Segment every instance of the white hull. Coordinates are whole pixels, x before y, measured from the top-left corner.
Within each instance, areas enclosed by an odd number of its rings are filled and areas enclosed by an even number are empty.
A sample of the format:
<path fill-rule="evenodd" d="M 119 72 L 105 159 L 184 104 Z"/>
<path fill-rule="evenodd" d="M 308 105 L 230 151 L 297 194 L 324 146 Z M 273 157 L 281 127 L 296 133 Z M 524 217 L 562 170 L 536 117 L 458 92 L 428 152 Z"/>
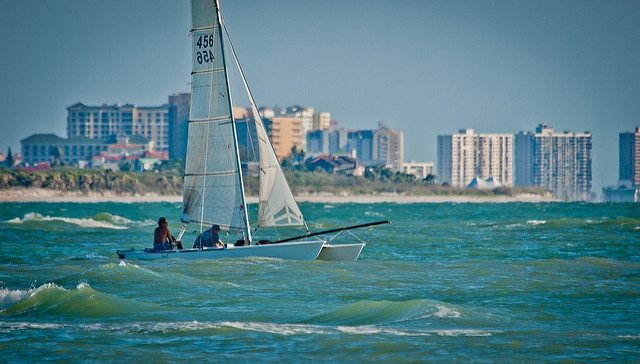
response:
<path fill-rule="evenodd" d="M 318 260 L 335 261 L 355 261 L 359 256 L 362 250 L 366 243 L 358 243 L 356 244 L 340 244 L 336 245 L 324 244 L 321 251 L 317 258 Z"/>
<path fill-rule="evenodd" d="M 240 246 L 236 247 L 231 245 L 227 247 L 198 249 L 190 249 L 163 251 L 149 251 L 142 249 L 136 249 L 118 250 L 117 253 L 120 259 L 158 260 L 163 259 L 211 259 L 234 258 L 250 257 L 250 256 L 311 261 L 317 258 L 324 245 L 324 241 L 320 240 L 308 241 L 275 244 Z"/>

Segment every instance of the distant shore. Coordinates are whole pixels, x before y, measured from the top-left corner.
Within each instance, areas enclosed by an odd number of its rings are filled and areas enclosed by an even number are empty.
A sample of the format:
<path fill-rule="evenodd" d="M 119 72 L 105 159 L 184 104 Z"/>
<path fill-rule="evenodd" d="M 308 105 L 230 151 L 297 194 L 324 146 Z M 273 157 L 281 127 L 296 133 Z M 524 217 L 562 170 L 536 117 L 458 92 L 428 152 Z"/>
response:
<path fill-rule="evenodd" d="M 328 193 L 295 196 L 298 202 L 341 203 L 381 203 L 385 202 L 396 203 L 442 203 L 446 202 L 467 203 L 475 203 L 491 202 L 495 203 L 518 202 L 542 202 L 559 201 L 551 195 L 522 194 L 514 196 L 499 195 L 495 196 L 447 195 L 428 195 L 420 196 L 397 194 L 392 193 L 375 195 L 336 195 Z M 7 190 L 0 190 L 0 202 L 79 202 L 86 203 L 109 202 L 129 203 L 146 202 L 182 202 L 182 196 L 174 195 L 149 194 L 123 195 L 108 191 L 83 193 L 79 191 L 66 192 L 39 188 L 16 188 Z M 258 203 L 258 197 L 251 196 L 247 198 L 247 203 Z"/>

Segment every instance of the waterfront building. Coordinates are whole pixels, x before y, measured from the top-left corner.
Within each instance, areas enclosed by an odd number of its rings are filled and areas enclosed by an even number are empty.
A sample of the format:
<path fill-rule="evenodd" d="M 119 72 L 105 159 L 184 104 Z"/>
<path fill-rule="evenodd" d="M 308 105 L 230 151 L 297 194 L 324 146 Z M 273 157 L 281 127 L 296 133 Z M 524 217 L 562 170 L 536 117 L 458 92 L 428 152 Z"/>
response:
<path fill-rule="evenodd" d="M 358 160 L 363 166 L 371 166 L 376 165 L 373 155 L 373 141 L 374 132 L 371 130 L 354 130 L 348 132 L 347 136 L 348 140 L 347 146 L 350 155 Z"/>
<path fill-rule="evenodd" d="M 619 133 L 619 181 L 631 181 L 631 187 L 640 187 L 640 127 L 636 127 L 635 131 Z"/>
<path fill-rule="evenodd" d="M 293 147 L 295 147 L 299 150 L 302 150 L 302 122 L 300 118 L 296 117 L 274 117 L 271 121 L 270 134 L 271 142 L 278 158 L 281 161 L 290 155 Z"/>
<path fill-rule="evenodd" d="M 330 152 L 330 134 L 329 130 L 325 129 L 326 130 L 312 130 L 307 133 L 307 148 L 306 153 L 312 155 L 320 154 L 321 155 L 325 155 L 334 154 Z"/>
<path fill-rule="evenodd" d="M 378 129 L 374 132 L 373 157 L 377 164 L 383 164 L 388 167 L 397 172 L 401 171 L 403 166 L 403 131 L 388 128 L 384 122 L 379 122 Z"/>
<path fill-rule="evenodd" d="M 635 131 L 619 133 L 619 177 L 617 186 L 612 186 L 603 188 L 604 197 L 605 201 L 614 202 L 640 202 L 640 127 L 636 127 Z"/>
<path fill-rule="evenodd" d="M 67 134 L 68 138 L 79 137 L 86 137 L 90 139 L 106 139 L 114 135 L 122 135 L 129 136 L 140 135 L 154 142 L 156 150 L 164 151 L 169 149 L 169 104 L 155 107 L 141 107 L 129 104 L 123 105 L 118 104 L 97 106 L 88 106 L 81 103 L 77 103 L 67 108 L 68 113 L 67 122 Z"/>
<path fill-rule="evenodd" d="M 168 105 L 169 127 L 169 142 L 168 149 L 170 157 L 184 159 L 186 156 L 186 149 L 191 98 L 191 93 L 181 93 L 169 96 Z"/>
<path fill-rule="evenodd" d="M 122 136 L 117 138 L 113 137 L 105 139 L 93 139 L 83 136 L 79 136 L 68 138 L 62 138 L 53 134 L 34 134 L 20 141 L 23 158 L 22 162 L 32 166 L 44 162 L 53 162 L 57 153 L 59 156 L 60 160 L 68 164 L 75 165 L 82 165 L 83 162 L 88 162 L 99 156 L 103 155 L 125 157 L 132 155 L 142 156 L 147 152 L 154 152 L 154 142 L 138 135 L 131 137 Z M 132 153 L 135 149 L 136 153 Z"/>
<path fill-rule="evenodd" d="M 419 162 L 411 161 L 403 163 L 402 172 L 406 174 L 410 174 L 415 176 L 418 180 L 424 180 L 429 174 L 433 175 L 434 171 L 434 163 L 428 162 Z"/>
<path fill-rule="evenodd" d="M 348 131 L 343 128 L 338 128 L 336 123 L 333 121 L 328 132 L 329 136 L 329 154 L 334 155 L 347 155 L 351 156 L 350 152 L 348 149 Z"/>
<path fill-rule="evenodd" d="M 349 175 L 363 176 L 364 172 L 364 167 L 360 166 L 356 158 L 345 156 L 335 156 L 321 155 L 314 158 L 306 159 L 305 166 L 310 170 L 322 169 L 328 173 L 336 174 L 334 173 L 343 173 Z"/>
<path fill-rule="evenodd" d="M 317 113 L 313 113 L 313 117 L 312 126 L 313 130 L 322 130 L 329 129 L 331 121 L 331 114 L 328 112 L 321 112 Z"/>
<path fill-rule="evenodd" d="M 475 178 L 485 180 L 492 178 L 502 185 L 509 186 L 513 185 L 513 165 L 512 161 L 513 149 L 513 134 L 475 134 L 473 129 L 461 129 L 458 134 L 446 135 L 439 135 L 437 141 L 438 172 L 437 176 L 440 182 L 449 184 L 454 187 L 467 187 Z"/>
<path fill-rule="evenodd" d="M 569 200 L 591 200 L 592 166 L 592 137 L 589 132 L 581 133 L 565 132 L 561 134 L 553 132 L 553 129 L 544 124 L 539 124 L 535 132 L 519 132 L 516 137 L 517 146 L 516 153 L 517 186 L 535 186 L 551 190 L 557 197 Z"/>
<path fill-rule="evenodd" d="M 294 105 L 286 108 L 283 116 L 290 117 L 295 117 L 300 118 L 301 124 L 300 123 L 301 130 L 301 134 L 303 137 L 301 140 L 301 146 L 302 150 L 307 151 L 306 141 L 307 143 L 306 136 L 308 131 L 315 129 L 313 126 L 314 108 L 308 107 L 303 107 L 298 105 Z"/>
<path fill-rule="evenodd" d="M 347 137 L 347 141 L 344 145 L 347 154 L 358 159 L 363 166 L 372 166 L 383 165 L 397 172 L 402 171 L 403 155 L 403 131 L 388 128 L 384 122 L 379 122 L 377 130 L 359 130 L 345 132 Z M 340 142 L 340 136 L 346 131 L 338 131 L 336 141 Z"/>

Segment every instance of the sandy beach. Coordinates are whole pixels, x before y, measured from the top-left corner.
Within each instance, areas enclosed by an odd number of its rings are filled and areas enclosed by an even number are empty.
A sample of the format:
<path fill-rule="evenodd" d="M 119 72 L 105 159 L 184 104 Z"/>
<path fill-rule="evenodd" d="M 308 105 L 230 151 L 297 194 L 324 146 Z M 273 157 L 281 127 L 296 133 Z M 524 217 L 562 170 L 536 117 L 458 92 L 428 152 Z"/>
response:
<path fill-rule="evenodd" d="M 360 195 L 336 195 L 327 193 L 314 195 L 303 195 L 295 196 L 298 202 L 345 203 L 441 203 L 445 202 L 468 203 L 474 203 L 491 202 L 495 203 L 518 202 L 537 202 L 558 201 L 552 196 L 548 195 L 544 196 L 531 194 L 523 194 L 515 196 L 458 196 L 454 195 L 444 196 L 439 195 L 421 196 L 413 196 L 398 194 Z M 84 203 L 109 202 L 129 203 L 144 202 L 182 202 L 182 196 L 174 195 L 146 194 L 142 195 L 122 195 L 107 191 L 100 193 L 93 192 L 86 194 L 78 191 L 68 192 L 35 188 L 17 188 L 0 191 L 0 202 L 80 202 Z M 247 199 L 247 203 L 258 203 L 258 198 L 250 195 Z"/>

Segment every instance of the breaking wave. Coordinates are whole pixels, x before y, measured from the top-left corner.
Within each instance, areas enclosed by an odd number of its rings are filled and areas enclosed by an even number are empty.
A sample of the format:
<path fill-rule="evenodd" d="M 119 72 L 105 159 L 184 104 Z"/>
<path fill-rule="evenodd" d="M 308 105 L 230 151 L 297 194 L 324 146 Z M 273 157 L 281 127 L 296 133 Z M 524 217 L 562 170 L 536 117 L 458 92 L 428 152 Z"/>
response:
<path fill-rule="evenodd" d="M 74 289 L 67 289 L 54 283 L 47 283 L 38 287 L 27 290 L 16 290 L 4 289 L 0 290 L 0 313 L 6 315 L 13 316 L 28 315 L 32 316 L 45 315 L 98 318 L 103 317 L 109 317 L 126 313 L 132 313 L 143 312 L 153 308 L 149 304 L 121 298 L 95 290 L 86 283 L 79 283 Z"/>
<path fill-rule="evenodd" d="M 30 226 L 39 223 L 60 223 L 76 225 L 81 227 L 90 228 L 99 228 L 121 230 L 127 229 L 129 227 L 117 224 L 121 224 L 132 223 L 127 219 L 105 213 L 99 214 L 92 218 L 53 217 L 40 214 L 40 213 L 31 212 L 24 215 L 22 218 L 18 217 L 11 219 L 5 222 L 12 224 L 20 224 Z M 105 215 L 111 216 L 111 219 L 105 219 Z"/>

